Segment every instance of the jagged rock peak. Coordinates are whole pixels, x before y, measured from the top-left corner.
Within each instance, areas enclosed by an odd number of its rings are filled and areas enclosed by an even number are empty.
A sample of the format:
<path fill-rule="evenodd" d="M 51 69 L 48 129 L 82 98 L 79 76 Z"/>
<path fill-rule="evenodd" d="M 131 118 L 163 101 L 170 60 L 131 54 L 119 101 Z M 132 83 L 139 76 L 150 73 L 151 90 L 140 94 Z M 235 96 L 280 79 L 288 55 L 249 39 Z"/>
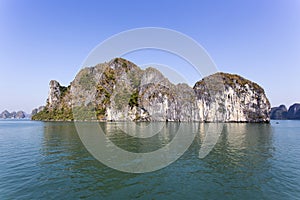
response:
<path fill-rule="evenodd" d="M 52 109 L 56 108 L 57 106 L 60 102 L 61 94 L 61 89 L 60 91 L 61 86 L 58 81 L 54 80 L 51 80 L 49 84 L 49 88 L 48 101 L 49 108 Z"/>

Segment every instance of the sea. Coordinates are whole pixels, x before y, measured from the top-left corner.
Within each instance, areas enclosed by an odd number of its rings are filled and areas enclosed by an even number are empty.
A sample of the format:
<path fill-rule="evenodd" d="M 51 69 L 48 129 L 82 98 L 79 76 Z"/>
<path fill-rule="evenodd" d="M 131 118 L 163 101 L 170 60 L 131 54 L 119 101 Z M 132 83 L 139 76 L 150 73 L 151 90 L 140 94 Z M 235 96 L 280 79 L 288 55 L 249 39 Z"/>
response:
<path fill-rule="evenodd" d="M 164 166 L 143 172 L 143 166 L 139 171 L 127 166 L 125 171 L 111 166 L 94 155 L 82 140 L 82 134 L 90 134 L 88 128 L 94 126 L 87 123 L 84 133 L 72 122 L 44 122 L 25 120 L 0 120 L 0 199 L 98 199 L 221 199 L 241 199 L 245 200 L 262 199 L 271 200 L 300 199 L 300 121 L 288 121 L 273 120 L 270 124 L 230 123 L 222 124 L 221 130 L 206 156 L 199 156 L 199 151 L 204 144 L 208 129 L 215 130 L 214 126 L 220 126 L 220 124 L 189 123 L 182 127 L 183 136 L 176 146 L 180 149 L 193 134 L 191 144 L 171 162 Z M 106 148 L 113 144 L 125 152 L 147 155 L 162 148 L 167 148 L 178 133 L 180 123 L 171 122 L 154 124 L 151 130 L 156 130 L 157 134 L 150 137 L 138 137 L 134 135 L 145 129 L 133 128 L 132 124 L 123 129 L 125 122 L 98 123 L 109 143 L 98 142 Z M 155 156 L 152 163 L 164 161 L 164 157 Z M 149 127 L 149 123 L 137 123 L 138 127 Z M 131 164 L 124 156 L 119 162 Z M 112 151 L 111 160 L 116 159 L 116 154 Z M 97 146 L 97 137 L 92 144 Z"/>

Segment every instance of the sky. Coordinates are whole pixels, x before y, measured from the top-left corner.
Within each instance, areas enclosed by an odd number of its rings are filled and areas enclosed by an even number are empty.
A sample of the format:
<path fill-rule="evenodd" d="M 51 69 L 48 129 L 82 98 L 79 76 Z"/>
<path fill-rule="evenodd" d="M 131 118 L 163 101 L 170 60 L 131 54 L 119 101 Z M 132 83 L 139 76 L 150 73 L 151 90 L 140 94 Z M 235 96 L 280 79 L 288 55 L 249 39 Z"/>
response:
<path fill-rule="evenodd" d="M 48 93 L 50 80 L 57 80 L 63 85 L 67 85 L 72 81 L 90 52 L 99 44 L 111 36 L 130 29 L 146 27 L 161 27 L 175 30 L 192 38 L 206 50 L 215 63 L 219 71 L 238 74 L 261 85 L 264 89 L 272 105 L 276 106 L 283 104 L 289 105 L 300 101 L 299 87 L 300 83 L 300 0 L 294 0 L 215 0 L 181 1 L 165 0 L 139 1 L 135 0 L 119 1 L 111 0 L 107 1 L 53 0 L 49 1 L 27 0 L 0 0 L 0 73 L 1 77 L 0 92 L 0 112 L 6 109 L 10 111 L 16 110 L 23 110 L 30 113 L 32 109 L 41 105 L 45 105 Z M 179 73 L 184 72 L 190 85 L 202 78 L 188 69 L 187 65 L 181 60 L 164 52 L 148 50 L 129 54 L 124 56 L 139 65 L 147 63 L 160 63 L 170 66 Z"/>

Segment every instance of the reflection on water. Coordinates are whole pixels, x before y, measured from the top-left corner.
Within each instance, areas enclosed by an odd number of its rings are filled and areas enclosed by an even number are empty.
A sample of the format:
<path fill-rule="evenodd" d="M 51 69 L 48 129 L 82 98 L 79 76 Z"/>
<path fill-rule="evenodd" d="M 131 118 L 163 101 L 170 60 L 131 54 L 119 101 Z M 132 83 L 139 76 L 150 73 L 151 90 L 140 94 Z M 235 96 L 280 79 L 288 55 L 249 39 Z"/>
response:
<path fill-rule="evenodd" d="M 265 184 L 272 180 L 272 175 L 269 173 L 270 167 L 269 159 L 273 159 L 272 134 L 270 124 L 241 124 L 233 123 L 231 124 L 225 124 L 223 131 L 216 146 L 215 146 L 213 150 L 207 157 L 203 159 L 203 164 L 207 171 L 204 171 L 213 176 L 208 178 L 214 180 L 215 192 L 227 196 L 233 196 L 238 199 L 250 199 L 254 197 L 266 198 L 264 191 Z"/>
<path fill-rule="evenodd" d="M 82 144 L 73 123 L 59 122 L 38 123 L 32 122 L 25 124 L 0 122 L 0 150 L 1 154 L 0 179 L 0 199 L 97 199 L 240 199 L 295 199 L 300 198 L 299 182 L 300 172 L 299 146 L 300 138 L 293 130 L 300 130 L 300 123 L 286 126 L 283 122 L 279 125 L 269 124 L 224 124 L 223 130 L 213 150 L 204 159 L 199 159 L 199 150 L 205 138 L 205 131 L 217 124 L 210 124 L 194 123 L 193 128 L 185 129 L 187 133 L 196 129 L 197 134 L 191 146 L 180 159 L 163 169 L 149 173 L 139 174 L 123 173 L 110 168 L 100 163 L 90 155 Z M 130 131 L 131 124 L 124 129 L 124 124 L 112 123 L 100 123 L 101 126 L 111 141 L 120 147 L 133 152 L 148 152 L 165 146 L 175 137 L 174 133 L 178 129 L 179 123 L 166 123 L 159 133 L 148 138 L 138 138 L 131 135 L 126 135 L 124 130 Z M 163 125 L 158 123 L 154 129 Z M 147 126 L 147 124 L 139 124 L 139 126 Z"/>
<path fill-rule="evenodd" d="M 140 173 L 149 172 L 157 170 L 167 166 L 178 159 L 189 147 L 193 141 L 198 129 L 198 123 L 164 123 L 162 127 L 160 123 L 153 123 L 151 129 L 159 127 L 163 129 L 154 136 L 146 138 L 138 138 L 133 136 L 129 136 L 122 130 L 118 127 L 119 123 L 100 123 L 100 126 L 96 123 L 77 122 L 76 126 L 78 133 L 83 144 L 92 155 L 106 165 L 114 169 L 125 172 Z M 149 126 L 143 127 L 140 122 L 137 126 L 140 131 L 146 132 Z M 166 142 L 167 135 L 175 136 L 168 142 Z M 137 130 L 130 122 L 132 130 L 127 129 L 129 132 Z M 123 150 L 130 146 L 130 150 Z"/>
<path fill-rule="evenodd" d="M 180 123 L 173 123 L 157 122 L 151 123 L 151 128 L 149 123 L 134 123 L 128 122 L 130 123 L 121 122 L 123 123 L 100 123 L 101 128 L 105 133 L 108 138 L 116 145 L 123 149 L 128 151 L 140 153 L 151 152 L 163 147 L 167 144 L 171 142 L 178 130 Z M 142 137 L 147 135 L 152 137 Z M 140 138 L 141 134 L 143 136 Z"/>

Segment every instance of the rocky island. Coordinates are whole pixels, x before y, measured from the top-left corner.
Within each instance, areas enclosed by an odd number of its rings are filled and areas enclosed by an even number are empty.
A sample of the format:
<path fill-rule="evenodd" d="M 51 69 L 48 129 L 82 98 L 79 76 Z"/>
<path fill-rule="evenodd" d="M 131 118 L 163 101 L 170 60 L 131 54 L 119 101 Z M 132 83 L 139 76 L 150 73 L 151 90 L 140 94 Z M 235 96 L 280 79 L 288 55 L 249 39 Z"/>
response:
<path fill-rule="evenodd" d="M 289 110 L 285 105 L 281 105 L 278 107 L 273 107 L 271 110 L 270 118 L 276 120 L 300 120 L 300 105 L 299 103 L 295 103 L 289 107 Z"/>
<path fill-rule="evenodd" d="M 27 114 L 23 111 L 17 111 L 19 112 L 14 111 L 10 112 L 6 110 L 4 111 L 0 114 L 0 119 L 21 119 L 28 118 L 31 116 Z"/>
<path fill-rule="evenodd" d="M 46 105 L 41 109 L 36 111 L 32 117 L 33 120 L 51 120 L 55 121 L 76 120 L 124 121 L 188 121 L 211 122 L 270 122 L 270 104 L 263 89 L 259 85 L 240 76 L 226 73 L 217 73 L 204 78 L 196 83 L 193 88 L 186 84 L 182 83 L 174 85 L 156 69 L 150 67 L 144 70 L 141 69 L 133 63 L 122 58 L 117 58 L 108 62 L 85 68 L 80 71 L 70 85 L 66 87 L 62 86 L 55 80 L 50 81 L 50 87 L 49 94 Z"/>

